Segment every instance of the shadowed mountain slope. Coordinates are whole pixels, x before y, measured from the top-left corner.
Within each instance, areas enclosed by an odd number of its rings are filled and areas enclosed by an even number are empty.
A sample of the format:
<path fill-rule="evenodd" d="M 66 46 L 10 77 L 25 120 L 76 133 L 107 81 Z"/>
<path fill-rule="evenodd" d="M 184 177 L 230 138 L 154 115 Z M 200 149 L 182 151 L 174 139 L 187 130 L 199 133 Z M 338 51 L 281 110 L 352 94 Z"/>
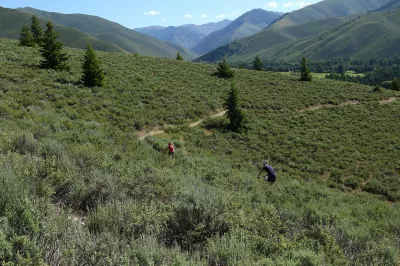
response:
<path fill-rule="evenodd" d="M 262 9 L 255 9 L 246 13 L 235 20 L 226 27 L 209 35 L 196 45 L 192 50 L 194 52 L 200 55 L 204 54 L 228 43 L 232 41 L 246 37 L 254 34 L 259 32 L 265 28 L 271 23 L 280 17 L 282 13 L 266 11 Z"/>
<path fill-rule="evenodd" d="M 156 26 L 152 26 L 143 28 L 139 28 L 133 29 L 139 32 L 156 38 L 161 40 L 174 43 L 187 48 L 192 48 L 200 41 L 207 36 L 213 32 L 221 29 L 227 26 L 232 21 L 228 20 L 223 20 L 223 21 L 201 25 L 188 24 L 176 27 L 172 26 L 166 27 Z"/>

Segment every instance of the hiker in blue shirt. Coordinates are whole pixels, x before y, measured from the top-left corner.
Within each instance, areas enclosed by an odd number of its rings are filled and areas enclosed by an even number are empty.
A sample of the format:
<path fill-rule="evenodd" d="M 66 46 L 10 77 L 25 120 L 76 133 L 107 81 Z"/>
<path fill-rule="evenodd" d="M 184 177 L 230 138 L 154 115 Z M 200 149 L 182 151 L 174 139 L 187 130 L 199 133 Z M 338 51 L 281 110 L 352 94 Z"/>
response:
<path fill-rule="evenodd" d="M 259 174 L 257 178 L 259 178 L 263 171 L 267 172 L 266 173 L 265 177 L 264 175 L 264 180 L 272 184 L 276 181 L 276 173 L 272 166 L 269 165 L 267 160 L 266 159 L 263 163 L 263 166 L 260 173 Z M 268 180 L 267 178 L 268 176 Z"/>

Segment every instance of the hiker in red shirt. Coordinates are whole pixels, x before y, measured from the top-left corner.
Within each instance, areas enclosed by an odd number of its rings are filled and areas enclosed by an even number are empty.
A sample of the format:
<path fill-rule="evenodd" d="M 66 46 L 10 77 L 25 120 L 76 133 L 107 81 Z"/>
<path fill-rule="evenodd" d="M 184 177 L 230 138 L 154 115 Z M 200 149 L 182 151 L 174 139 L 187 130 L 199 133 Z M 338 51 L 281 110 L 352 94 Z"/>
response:
<path fill-rule="evenodd" d="M 175 157 L 175 149 L 173 145 L 171 144 L 173 143 L 169 143 L 168 146 L 169 155 L 173 160 Z"/>

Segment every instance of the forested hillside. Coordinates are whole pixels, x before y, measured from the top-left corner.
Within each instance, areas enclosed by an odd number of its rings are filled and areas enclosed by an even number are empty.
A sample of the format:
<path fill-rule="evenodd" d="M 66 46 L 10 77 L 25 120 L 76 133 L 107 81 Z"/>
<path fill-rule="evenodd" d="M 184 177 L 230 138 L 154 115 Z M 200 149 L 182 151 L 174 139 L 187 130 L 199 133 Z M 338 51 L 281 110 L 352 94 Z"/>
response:
<path fill-rule="evenodd" d="M 400 245 L 400 140 L 398 136 L 400 129 L 400 92 L 329 80 L 298 81 L 296 77 L 259 71 L 234 70 L 234 81 L 238 89 L 239 105 L 246 118 L 247 132 L 238 133 L 227 130 L 227 117 L 207 118 L 223 109 L 233 81 L 215 77 L 215 66 L 168 59 L 120 53 L 97 52 L 105 73 L 105 87 L 83 87 L 81 64 L 85 51 L 76 49 L 69 49 L 71 71 L 59 72 L 39 67 L 41 57 L 37 49 L 18 46 L 16 41 L 0 39 L 0 166 L 0 221 L 1 265 L 307 265 L 398 265 Z M 267 158 L 277 172 L 277 182 L 273 186 L 257 178 L 261 164 Z M 176 159 L 170 159 L 166 151 L 169 141 L 176 146 Z"/>

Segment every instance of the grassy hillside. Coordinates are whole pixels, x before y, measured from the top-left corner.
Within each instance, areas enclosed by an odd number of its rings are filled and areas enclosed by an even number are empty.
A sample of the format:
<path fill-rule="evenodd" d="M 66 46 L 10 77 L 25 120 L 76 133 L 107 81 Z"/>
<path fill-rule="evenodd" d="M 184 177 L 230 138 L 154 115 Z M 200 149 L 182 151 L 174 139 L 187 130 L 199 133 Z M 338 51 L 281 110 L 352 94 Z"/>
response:
<path fill-rule="evenodd" d="M 196 59 L 195 61 L 215 62 L 221 60 L 225 57 L 227 58 L 236 54 L 239 55 L 250 55 L 252 56 L 262 50 L 279 44 L 311 36 L 332 28 L 341 25 L 346 21 L 349 21 L 357 16 L 345 16 L 347 17 L 330 18 L 322 20 L 310 22 L 303 25 L 299 25 L 281 28 L 277 29 L 273 28 L 268 28 L 252 36 L 238 40 L 227 45 L 218 48 Z"/>
<path fill-rule="evenodd" d="M 88 89 L 80 84 L 80 64 L 84 51 L 70 50 L 72 71 L 61 73 L 40 69 L 37 49 L 19 47 L 15 41 L 0 39 L 0 143 L 1 181 L 0 205 L 1 221 L 0 240 L 2 245 L 1 264 L 11 261 L 21 265 L 129 265 L 395 265 L 399 263 L 400 214 L 399 137 L 400 94 L 393 91 L 372 92 L 372 87 L 326 80 L 301 83 L 293 77 L 272 73 L 236 70 L 236 79 L 249 127 L 248 134 L 227 133 L 223 128 L 225 118 L 208 119 L 199 127 L 189 128 L 189 123 L 206 117 L 222 107 L 231 83 L 212 76 L 215 66 L 119 53 L 97 53 L 105 64 L 107 87 Z M 271 186 L 257 178 L 259 163 L 267 157 L 278 172 L 278 186 Z M 167 127 L 166 133 L 140 141 L 137 136 L 141 129 L 153 130 Z M 177 160 L 170 160 L 164 151 L 169 140 L 177 146 Z"/>
<path fill-rule="evenodd" d="M 69 14 L 53 13 L 30 8 L 22 8 L 21 11 L 36 15 L 47 20 L 50 20 L 61 25 L 77 29 L 83 32 L 91 35 L 101 40 L 112 43 L 131 53 L 136 53 L 145 55 L 160 56 L 174 58 L 178 51 L 165 43 L 156 39 L 124 27 L 119 24 L 104 19 L 99 17 L 80 14 Z M 183 54 L 181 55 L 186 59 L 192 59 L 189 55 Z"/>
<path fill-rule="evenodd" d="M 298 25 L 306 23 L 311 21 L 325 19 L 323 18 L 345 16 L 355 14 L 366 13 L 366 12 L 375 10 L 386 4 L 392 0 L 324 0 L 312 5 L 305 7 L 301 9 L 285 15 L 271 26 L 273 28 L 280 28 L 294 25 Z"/>
<path fill-rule="evenodd" d="M 197 59 L 197 61 L 208 61 L 219 60 L 224 56 L 228 57 L 231 62 L 251 62 L 258 54 L 261 59 L 276 60 L 282 60 L 292 62 L 299 62 L 303 56 L 313 60 L 320 60 L 336 58 L 345 58 L 367 60 L 400 56 L 400 50 L 398 49 L 400 42 L 400 8 L 387 13 L 373 13 L 358 17 L 345 17 L 343 20 L 351 18 L 351 20 L 339 25 L 340 19 L 329 19 L 313 22 L 307 24 L 279 29 L 274 29 L 270 28 L 257 35 L 218 49 Z M 330 28 L 318 34 L 311 35 L 312 33 L 325 29 L 323 28 Z M 304 38 L 300 38 L 303 34 Z M 269 39 L 272 36 L 276 37 Z"/>
<path fill-rule="evenodd" d="M 59 40 L 62 41 L 65 46 L 73 48 L 80 48 L 82 49 L 86 47 L 87 43 L 91 43 L 93 47 L 97 50 L 107 51 L 112 52 L 123 52 L 124 50 L 114 44 L 106 42 L 72 28 L 62 26 L 55 24 L 55 30 L 61 34 Z M 19 35 L 23 26 L 31 24 L 31 17 L 33 16 L 13 9 L 9 9 L 0 7 L 0 16 L 1 20 L 0 27 L 0 37 L 4 38 L 17 39 L 19 38 Z M 40 19 L 41 25 L 44 30 L 47 21 L 43 19 Z"/>
<path fill-rule="evenodd" d="M 226 27 L 218 31 L 212 33 L 203 39 L 194 47 L 193 47 L 192 51 L 200 55 L 204 54 L 228 43 L 232 41 L 252 35 L 259 32 L 266 27 L 275 20 L 279 18 L 283 13 L 266 11 L 262 9 L 255 9 L 244 14 L 232 22 Z"/>
<path fill-rule="evenodd" d="M 386 4 L 375 10 L 373 11 L 376 12 L 383 12 L 390 11 L 395 9 L 400 8 L 400 0 L 392 0 Z"/>

